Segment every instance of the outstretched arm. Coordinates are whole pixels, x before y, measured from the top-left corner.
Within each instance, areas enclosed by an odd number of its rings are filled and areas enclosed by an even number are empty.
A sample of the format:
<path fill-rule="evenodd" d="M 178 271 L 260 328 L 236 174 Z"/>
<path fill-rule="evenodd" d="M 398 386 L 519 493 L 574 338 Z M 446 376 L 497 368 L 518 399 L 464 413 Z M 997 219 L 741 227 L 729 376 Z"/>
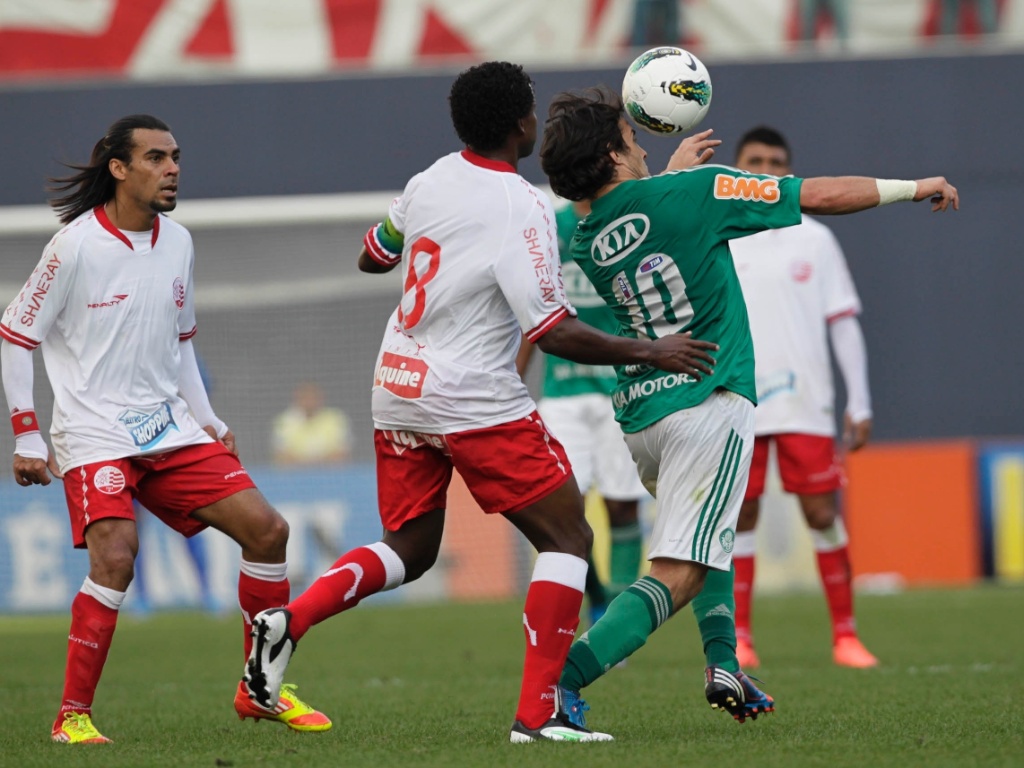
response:
<path fill-rule="evenodd" d="M 915 202 L 930 198 L 932 203 L 932 211 L 946 211 L 950 206 L 955 210 L 959 209 L 958 191 L 942 177 L 933 177 L 914 181 L 879 179 L 867 177 L 847 176 L 843 177 L 818 177 L 804 179 L 801 186 L 800 201 L 801 210 L 807 213 L 824 215 L 847 214 L 894 202 L 909 201 Z"/>
<path fill-rule="evenodd" d="M 716 359 L 709 353 L 719 350 L 718 344 L 692 339 L 690 332 L 672 335 L 655 340 L 620 337 L 605 333 L 573 317 L 565 317 L 537 340 L 536 344 L 546 353 L 581 363 L 604 365 L 648 365 L 666 371 L 688 374 L 699 380 L 704 374 L 711 376 Z"/>

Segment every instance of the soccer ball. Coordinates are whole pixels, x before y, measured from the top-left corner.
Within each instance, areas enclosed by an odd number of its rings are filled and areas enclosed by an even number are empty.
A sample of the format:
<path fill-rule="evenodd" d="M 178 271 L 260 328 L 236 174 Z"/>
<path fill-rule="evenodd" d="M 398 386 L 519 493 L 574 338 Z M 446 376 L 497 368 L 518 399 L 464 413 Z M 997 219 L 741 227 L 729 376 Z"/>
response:
<path fill-rule="evenodd" d="M 699 124 L 709 109 L 712 93 L 710 77 L 706 68 L 697 58 L 687 51 L 677 47 L 663 46 L 646 51 L 635 59 L 626 72 L 622 87 L 622 96 L 627 114 L 642 129 L 658 136 L 688 131 Z"/>

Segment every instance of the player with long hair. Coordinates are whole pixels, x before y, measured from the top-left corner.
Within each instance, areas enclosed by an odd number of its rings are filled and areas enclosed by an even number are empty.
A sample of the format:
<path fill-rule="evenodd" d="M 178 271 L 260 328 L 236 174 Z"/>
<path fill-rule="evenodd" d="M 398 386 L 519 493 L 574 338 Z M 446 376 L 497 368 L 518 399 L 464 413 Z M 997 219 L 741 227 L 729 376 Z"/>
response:
<path fill-rule="evenodd" d="M 64 195 L 52 201 L 64 227 L 53 237 L 20 294 L 9 304 L 0 322 L 3 383 L 16 439 L 13 473 L 19 485 L 50 484 L 52 476 L 63 480 L 75 548 L 88 548 L 90 570 L 72 604 L 63 698 L 51 732 L 54 741 L 76 744 L 109 742 L 92 723 L 92 704 L 134 568 L 139 542 L 133 502 L 138 501 L 173 529 L 189 537 L 212 525 L 242 546 L 238 591 L 244 626 L 244 654 L 250 651 L 249 617 L 290 598 L 285 561 L 288 525 L 261 495 L 236 456 L 234 435 L 213 411 L 201 378 L 192 341 L 196 331 L 193 282 L 194 249 L 189 231 L 164 215 L 176 208 L 180 170 L 180 150 L 166 123 L 150 115 L 131 115 L 116 121 L 95 145 L 89 164 L 72 166 L 76 173 L 55 181 Z M 258 707 L 239 687 L 234 704 L 239 717 L 275 720 L 301 732 L 330 729 L 330 720 L 298 699 L 289 685 L 267 707 Z M 33 352 L 40 347 L 55 400 L 51 430 L 53 454 L 41 434 L 33 403 Z"/>

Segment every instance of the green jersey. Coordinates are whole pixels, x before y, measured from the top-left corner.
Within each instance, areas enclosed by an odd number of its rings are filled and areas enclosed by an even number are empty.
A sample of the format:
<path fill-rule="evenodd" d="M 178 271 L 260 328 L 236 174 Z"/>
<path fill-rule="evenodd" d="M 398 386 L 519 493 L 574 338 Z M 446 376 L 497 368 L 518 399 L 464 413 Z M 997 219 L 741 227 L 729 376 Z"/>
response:
<path fill-rule="evenodd" d="M 714 374 L 699 381 L 685 374 L 666 373 L 647 366 L 619 366 L 613 400 L 617 419 L 626 433 L 637 432 L 673 412 L 698 405 L 719 387 L 733 391 L 756 403 L 753 347 L 744 300 L 727 241 L 768 229 L 800 224 L 799 196 L 802 179 L 751 175 L 727 166 L 702 166 L 688 170 L 622 183 L 592 203 L 592 213 L 579 223 L 571 244 L 571 254 L 616 316 L 619 335 L 654 338 L 691 330 L 694 338 L 719 343 Z"/>
<path fill-rule="evenodd" d="M 618 334 L 618 321 L 582 271 L 572 259 L 569 245 L 580 217 L 570 204 L 556 213 L 558 243 L 564 283 L 567 297 L 578 313 L 578 319 L 612 335 Z M 577 363 L 548 354 L 544 360 L 544 374 L 541 395 L 546 398 L 564 397 L 592 393 L 611 395 L 616 385 L 616 372 L 611 366 L 599 366 Z"/>

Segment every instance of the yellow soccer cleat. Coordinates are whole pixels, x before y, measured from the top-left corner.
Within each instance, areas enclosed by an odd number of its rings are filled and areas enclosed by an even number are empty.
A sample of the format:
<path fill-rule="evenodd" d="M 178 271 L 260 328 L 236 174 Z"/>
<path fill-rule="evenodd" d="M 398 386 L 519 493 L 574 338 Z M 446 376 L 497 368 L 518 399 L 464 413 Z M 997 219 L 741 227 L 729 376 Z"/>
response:
<path fill-rule="evenodd" d="M 240 683 L 234 701 L 234 707 L 240 719 L 252 718 L 258 720 L 265 719 L 283 723 L 293 730 L 300 732 L 320 732 L 329 730 L 332 726 L 332 722 L 327 716 L 311 707 L 299 699 L 295 693 L 296 687 L 293 683 L 282 685 L 278 702 L 274 710 L 264 709 L 251 699 L 244 685 Z"/>
<path fill-rule="evenodd" d="M 65 713 L 63 719 L 52 731 L 52 740 L 59 743 L 78 744 L 101 744 L 112 743 L 112 740 L 101 735 L 92 723 L 90 714 L 69 711 Z"/>

